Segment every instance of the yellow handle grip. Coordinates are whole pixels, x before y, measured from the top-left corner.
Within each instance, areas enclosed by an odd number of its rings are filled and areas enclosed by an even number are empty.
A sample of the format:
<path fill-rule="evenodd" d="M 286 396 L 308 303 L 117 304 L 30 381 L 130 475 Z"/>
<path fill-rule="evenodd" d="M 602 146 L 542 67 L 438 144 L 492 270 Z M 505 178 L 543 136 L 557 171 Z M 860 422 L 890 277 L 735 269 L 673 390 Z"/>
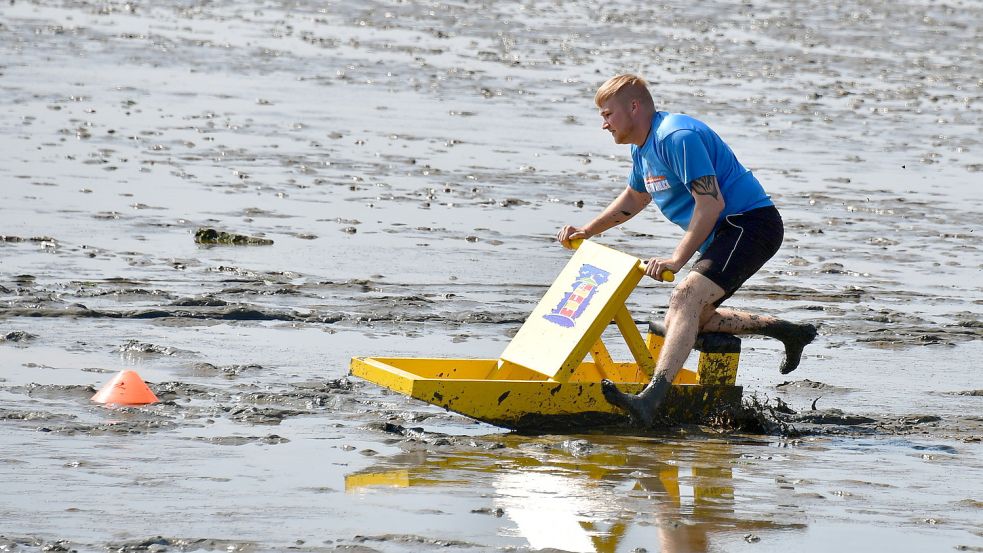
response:
<path fill-rule="evenodd" d="M 666 282 L 673 282 L 675 279 L 675 274 L 667 269 L 661 273 L 662 280 Z M 571 240 L 572 246 L 575 250 L 579 248 L 584 241 L 584 239 L 579 238 Z"/>

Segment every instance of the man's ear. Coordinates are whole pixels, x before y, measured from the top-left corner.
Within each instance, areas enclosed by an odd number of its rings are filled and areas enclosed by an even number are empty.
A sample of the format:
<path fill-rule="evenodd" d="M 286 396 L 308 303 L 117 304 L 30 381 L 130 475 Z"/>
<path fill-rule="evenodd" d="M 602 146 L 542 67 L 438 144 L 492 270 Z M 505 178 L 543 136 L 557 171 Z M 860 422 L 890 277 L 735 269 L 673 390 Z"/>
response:
<path fill-rule="evenodd" d="M 640 102 L 636 99 L 632 99 L 630 105 L 630 110 L 633 114 L 637 112 L 640 108 Z"/>

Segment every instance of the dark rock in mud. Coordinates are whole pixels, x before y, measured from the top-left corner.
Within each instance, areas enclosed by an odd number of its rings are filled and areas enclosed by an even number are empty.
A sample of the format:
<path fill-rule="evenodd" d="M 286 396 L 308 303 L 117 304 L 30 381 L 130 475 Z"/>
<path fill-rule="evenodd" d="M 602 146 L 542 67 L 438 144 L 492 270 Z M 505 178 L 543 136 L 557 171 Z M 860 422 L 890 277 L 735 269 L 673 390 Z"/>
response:
<path fill-rule="evenodd" d="M 977 313 L 967 312 L 961 312 L 953 315 L 955 322 L 951 326 L 973 329 L 978 329 L 983 333 L 983 322 Z"/>
<path fill-rule="evenodd" d="M 219 231 L 212 228 L 200 228 L 196 231 L 194 239 L 196 243 L 212 245 L 273 245 L 273 240 L 259 237 L 255 237 L 223 231 Z"/>
<path fill-rule="evenodd" d="M 405 437 L 405 439 L 401 441 L 407 444 L 414 443 L 421 443 L 431 447 L 462 446 L 469 446 L 476 447 L 479 445 L 475 441 L 436 432 L 427 432 L 421 427 L 412 427 L 408 428 L 398 424 L 390 422 L 377 422 L 366 425 L 366 428 L 373 429 Z"/>
<path fill-rule="evenodd" d="M 48 541 L 41 538 L 33 537 L 10 537 L 0 535 L 0 551 L 18 551 L 21 547 L 36 548 L 37 551 L 48 552 L 74 552 L 78 551 L 72 547 L 72 542 L 67 540 Z"/>
<path fill-rule="evenodd" d="M 366 428 L 372 429 L 388 433 L 397 434 L 402 436 L 425 435 L 426 433 L 422 427 L 418 427 L 408 428 L 398 424 L 390 422 L 378 422 L 366 425 Z"/>
<path fill-rule="evenodd" d="M 378 549 L 377 549 L 362 545 L 340 545 L 330 550 L 330 551 L 342 553 L 383 553 Z"/>
<path fill-rule="evenodd" d="M 13 387 L 8 389 L 8 391 L 18 393 L 23 393 L 29 397 L 51 399 L 88 399 L 97 392 L 93 386 L 73 385 L 63 385 L 31 383 L 21 387 Z"/>
<path fill-rule="evenodd" d="M 160 346 L 153 344 L 146 343 L 135 340 L 129 340 L 118 347 L 118 351 L 126 353 L 151 354 L 157 354 L 171 356 L 181 353 L 187 353 L 182 350 L 170 347 Z"/>
<path fill-rule="evenodd" d="M 228 378 L 234 378 L 245 372 L 251 372 L 263 370 L 262 365 L 252 364 L 238 364 L 218 367 L 210 363 L 197 363 L 193 365 L 195 371 L 205 373 L 220 374 Z"/>
<path fill-rule="evenodd" d="M 943 444 L 916 444 L 911 447 L 917 451 L 926 451 L 939 452 L 951 454 L 958 454 L 959 452 L 958 448 Z"/>
<path fill-rule="evenodd" d="M 486 514 L 494 516 L 497 518 L 501 518 L 505 513 L 504 509 L 500 508 L 483 508 L 475 509 L 471 510 L 471 513 L 480 514 Z"/>
<path fill-rule="evenodd" d="M 17 343 L 27 342 L 36 339 L 37 335 L 22 331 L 13 331 L 0 335 L 0 343 L 8 342 Z"/>
<path fill-rule="evenodd" d="M 983 388 L 978 390 L 967 390 L 963 391 L 951 392 L 951 395 L 983 397 Z"/>
<path fill-rule="evenodd" d="M 404 544 L 412 544 L 431 547 L 435 546 L 442 547 L 481 547 L 480 545 L 458 540 L 448 540 L 415 535 L 399 534 L 381 534 L 383 535 L 369 536 L 356 535 L 352 541 L 361 542 L 371 541 Z"/>
<path fill-rule="evenodd" d="M 168 538 L 161 536 L 120 542 L 107 543 L 105 549 L 114 553 L 128 553 L 166 551 L 170 550 L 185 551 L 203 550 L 208 551 L 223 551 L 248 552 L 256 550 L 255 544 L 248 542 L 214 539 L 188 539 Z"/>
<path fill-rule="evenodd" d="M 144 319 L 167 318 L 192 319 L 206 319 L 244 321 L 295 321 L 327 324 L 340 321 L 343 317 L 339 315 L 320 315 L 316 314 L 300 315 L 290 312 L 281 312 L 238 305 L 200 311 L 156 309 L 119 314 L 123 318 Z"/>
<path fill-rule="evenodd" d="M 822 302 L 857 302 L 864 297 L 865 293 L 861 288 L 849 287 L 832 293 L 805 287 L 797 287 L 789 285 L 776 286 L 750 285 L 741 290 L 747 295 L 753 295 L 772 300 Z M 829 308 L 829 306 L 822 305 L 817 307 Z"/>
<path fill-rule="evenodd" d="M 255 404 L 267 404 L 283 405 L 294 407 L 297 413 L 310 413 L 325 407 L 337 407 L 342 399 L 354 389 L 355 384 L 346 378 L 336 380 L 307 382 L 291 385 L 289 389 L 272 392 L 253 392 L 243 396 L 241 400 L 251 402 Z"/>
<path fill-rule="evenodd" d="M 298 394 L 314 393 L 316 394 L 325 393 L 330 394 L 339 393 L 343 394 L 352 391 L 355 387 L 355 383 L 347 377 L 333 379 L 322 381 L 313 381 L 298 383 L 293 386 L 301 390 Z"/>
<path fill-rule="evenodd" d="M 275 434 L 271 434 L 266 436 L 228 436 L 198 437 L 193 440 L 218 445 L 238 446 L 253 443 L 260 443 L 270 445 L 277 445 L 290 442 L 290 440 Z"/>
<path fill-rule="evenodd" d="M 791 422 L 824 425 L 831 425 L 852 426 L 866 424 L 875 422 L 875 419 L 860 415 L 849 414 L 837 409 L 826 409 L 810 411 L 789 415 L 787 420 Z"/>
<path fill-rule="evenodd" d="M 209 399 L 214 398 L 217 394 L 216 390 L 206 387 L 182 382 L 172 381 L 167 381 L 156 384 L 148 383 L 148 384 L 161 401 L 173 401 L 180 398 L 195 399 Z"/>
<path fill-rule="evenodd" d="M 227 306 L 229 302 L 209 296 L 203 296 L 201 297 L 192 297 L 179 299 L 171 303 L 172 306 L 195 307 L 218 307 Z"/>
<path fill-rule="evenodd" d="M 271 320 L 328 324 L 336 323 L 344 319 L 343 315 L 336 313 L 323 314 L 315 313 L 301 315 L 291 312 L 281 312 L 241 306 L 228 306 L 211 309 L 193 310 L 164 309 L 160 308 L 119 312 L 86 308 L 76 305 L 68 308 L 16 308 L 0 311 L 0 317 L 50 317 L 55 318 L 68 317 L 101 319 L 132 319 L 136 320 L 153 319 L 168 319 L 258 321 Z"/>
<path fill-rule="evenodd" d="M 46 426 L 37 428 L 37 432 L 51 432 L 66 435 L 86 435 L 90 436 L 132 434 L 145 434 L 165 430 L 171 430 L 179 426 L 175 421 L 144 412 L 136 408 L 117 407 L 112 410 L 116 416 L 132 416 L 140 418 L 133 420 L 118 420 L 101 424 L 69 424 L 58 426 Z"/>
<path fill-rule="evenodd" d="M 47 421 L 59 418 L 51 412 L 37 411 L 16 411 L 0 408 L 0 420 L 11 420 L 34 421 Z M 73 415 L 71 418 L 75 418 Z"/>
<path fill-rule="evenodd" d="M 498 204 L 500 207 L 504 207 L 506 208 L 516 206 L 528 205 L 530 202 L 517 198 L 513 198 L 509 197 L 499 201 Z"/>
<path fill-rule="evenodd" d="M 843 390 L 845 389 L 839 387 L 820 382 L 803 379 L 805 380 L 793 381 L 786 381 L 776 385 L 775 388 L 780 390 L 801 389 L 831 391 Z"/>
<path fill-rule="evenodd" d="M 235 406 L 228 410 L 229 418 L 242 422 L 257 424 L 277 425 L 284 419 L 293 416 L 305 414 L 303 411 L 252 406 Z"/>
<path fill-rule="evenodd" d="M 833 262 L 834 263 L 826 263 L 821 266 L 819 270 L 821 273 L 828 274 L 847 274 L 847 272 L 842 264 Z"/>
<path fill-rule="evenodd" d="M 911 425 L 917 425 L 929 423 L 940 422 L 942 418 L 935 415 L 913 414 L 901 417 L 898 421 L 900 424 Z"/>
<path fill-rule="evenodd" d="M 525 322 L 527 315 L 511 314 L 496 314 L 480 312 L 468 312 L 451 315 L 447 317 L 447 320 L 463 323 L 503 324 L 512 324 L 519 325 Z"/>
<path fill-rule="evenodd" d="M 935 346 L 939 345 L 950 346 L 960 343 L 979 339 L 980 331 L 974 328 L 966 328 L 954 325 L 949 325 L 945 327 L 929 326 L 898 326 L 887 328 L 875 328 L 867 331 L 868 335 L 857 338 L 857 342 L 880 346 L 900 347 L 919 346 Z"/>

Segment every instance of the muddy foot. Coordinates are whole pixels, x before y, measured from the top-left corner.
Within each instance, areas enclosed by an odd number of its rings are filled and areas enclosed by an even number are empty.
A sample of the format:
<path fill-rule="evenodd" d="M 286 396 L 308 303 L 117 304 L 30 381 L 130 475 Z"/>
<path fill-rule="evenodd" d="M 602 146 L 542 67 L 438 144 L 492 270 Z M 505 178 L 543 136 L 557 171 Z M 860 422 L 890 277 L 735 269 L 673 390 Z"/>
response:
<path fill-rule="evenodd" d="M 785 356 L 780 367 L 781 374 L 787 374 L 795 370 L 799 365 L 804 347 L 814 340 L 818 332 L 817 327 L 811 324 L 801 324 L 787 323 L 782 330 L 779 336 L 775 336 L 782 341 L 785 347 Z"/>
<path fill-rule="evenodd" d="M 668 392 L 670 384 L 663 378 L 657 378 L 654 382 L 649 384 L 639 395 L 626 394 L 617 389 L 616 385 L 609 380 L 605 379 L 601 381 L 603 395 L 609 403 L 626 411 L 634 424 L 643 427 L 651 427 L 654 421 L 655 414 Z"/>

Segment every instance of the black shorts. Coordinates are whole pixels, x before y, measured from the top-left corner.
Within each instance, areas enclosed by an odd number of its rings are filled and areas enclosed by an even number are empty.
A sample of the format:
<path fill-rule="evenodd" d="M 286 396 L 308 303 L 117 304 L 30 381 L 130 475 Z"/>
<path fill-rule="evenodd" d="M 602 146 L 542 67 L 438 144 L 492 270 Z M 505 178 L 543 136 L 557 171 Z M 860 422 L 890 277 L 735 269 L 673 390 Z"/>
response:
<path fill-rule="evenodd" d="M 726 294 L 713 304 L 718 306 L 737 291 L 741 285 L 760 269 L 778 250 L 782 244 L 784 233 L 783 221 L 776 207 L 768 206 L 737 214 L 729 215 L 718 225 L 713 239 L 706 250 L 694 265 L 693 270 L 705 276 L 723 289 Z"/>

